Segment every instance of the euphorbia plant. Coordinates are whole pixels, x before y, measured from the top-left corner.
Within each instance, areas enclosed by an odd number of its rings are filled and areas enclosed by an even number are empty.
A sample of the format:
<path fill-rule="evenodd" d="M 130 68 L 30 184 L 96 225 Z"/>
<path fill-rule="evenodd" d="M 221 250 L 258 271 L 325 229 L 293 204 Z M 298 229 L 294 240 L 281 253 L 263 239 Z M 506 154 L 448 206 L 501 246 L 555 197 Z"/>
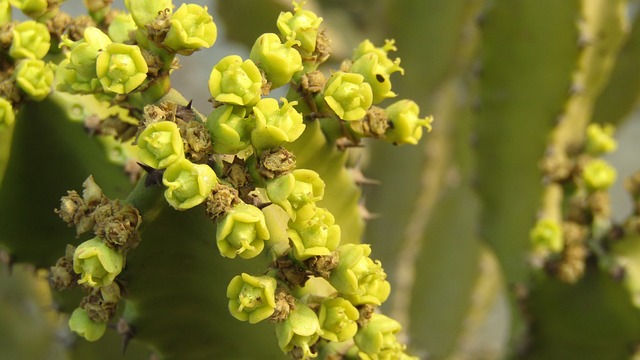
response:
<path fill-rule="evenodd" d="M 321 66 L 330 58 L 330 40 L 322 29 L 322 18 L 295 2 L 292 10 L 274 19 L 274 32 L 258 37 L 247 60 L 231 54 L 211 66 L 210 76 L 198 86 L 209 90 L 213 107 L 197 110 L 172 87 L 169 75 L 178 69 L 176 55 L 187 56 L 216 42 L 217 26 L 205 7 L 186 3 L 175 10 L 171 1 L 127 0 L 125 12 L 110 9 L 110 1 L 86 1 L 91 18 L 75 22 L 52 1 L 41 8 L 21 3 L 23 12 L 34 19 L 20 22 L 3 17 L 1 55 L 0 124 L 19 139 L 31 109 L 53 108 L 51 122 L 82 124 L 88 131 L 87 137 L 96 136 L 107 153 L 116 151 L 121 155 L 115 160 L 132 184 L 119 180 L 117 194 L 107 196 L 101 185 L 114 189 L 95 172 L 98 165 L 90 163 L 78 172 L 86 172 L 82 195 L 71 189 L 61 198 L 55 212 L 79 237 L 69 236 L 59 247 L 51 246 L 58 259 L 47 264 L 50 256 L 31 249 L 23 253 L 16 232 L 0 238 L 15 261 L 31 261 L 50 270 L 51 285 L 57 290 L 79 287 L 85 294 L 69 318 L 69 329 L 89 341 L 98 341 L 120 317 L 118 328 L 121 335 L 149 344 L 159 357 L 192 358 L 215 355 L 215 336 L 211 336 L 209 345 L 194 346 L 168 341 L 160 328 L 154 329 L 149 319 L 156 315 L 154 305 L 143 305 L 153 297 L 154 285 L 145 281 L 158 258 L 169 258 L 153 276 L 166 281 L 163 286 L 185 287 L 175 292 L 195 297 L 197 306 L 205 306 L 215 287 L 202 279 L 227 282 L 228 313 L 203 316 L 205 336 L 215 330 L 214 317 L 231 317 L 252 323 L 270 322 L 281 351 L 299 359 L 343 356 L 370 359 L 412 358 L 395 336 L 401 324 L 379 313 L 379 307 L 390 295 L 390 286 L 381 263 L 371 258 L 371 247 L 360 243 L 359 224 L 334 216 L 334 211 L 357 213 L 359 191 L 353 180 L 343 176 L 348 148 L 361 145 L 363 138 L 372 137 L 396 144 L 417 143 L 433 119 L 421 118 L 415 101 L 401 100 L 383 109 L 375 104 L 397 96 L 391 89 L 391 74 L 404 72 L 398 59 L 388 58 L 394 42 L 378 47 L 365 40 L 339 70 Z M 253 262 L 232 278 L 225 272 L 197 272 L 232 261 L 241 269 L 250 258 Z M 195 237 L 192 229 L 180 227 L 186 222 L 208 223 Z M 272 89 L 288 86 L 285 98 L 268 97 Z M 305 167 L 330 165 L 339 167 L 325 174 Z M 72 147 L 69 157 L 74 160 L 84 150 Z M 177 300 L 155 299 L 159 302 L 174 301 L 176 310 L 184 306 Z M 318 146 L 324 148 L 323 157 L 313 158 Z M 181 256 L 165 245 L 181 248 Z M 297 156 L 313 159 L 299 163 Z M 225 298 L 224 290 L 213 296 Z"/>

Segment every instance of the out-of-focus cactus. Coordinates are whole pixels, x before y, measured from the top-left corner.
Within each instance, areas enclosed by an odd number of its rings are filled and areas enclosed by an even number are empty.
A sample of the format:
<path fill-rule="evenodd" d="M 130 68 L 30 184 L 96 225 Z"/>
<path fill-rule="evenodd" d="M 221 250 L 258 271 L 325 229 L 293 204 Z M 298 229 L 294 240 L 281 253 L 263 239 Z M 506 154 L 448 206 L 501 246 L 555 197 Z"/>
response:
<path fill-rule="evenodd" d="M 210 17 L 205 6 L 146 0 L 124 0 L 126 11 L 112 9 L 110 1 L 85 1 L 89 16 L 70 18 L 59 1 L 0 1 L 0 254 L 9 271 L 17 262 L 38 268 L 12 276 L 43 291 L 22 295 L 53 303 L 62 313 L 32 324 L 42 335 L 58 331 L 66 341 L 44 340 L 46 347 L 75 358 L 113 358 L 114 341 L 125 340 L 125 358 L 157 357 L 169 359 L 234 358 L 357 359 L 540 358 L 623 359 L 640 355 L 640 255 L 640 176 L 612 161 L 609 153 L 628 148 L 614 132 L 638 121 L 630 115 L 640 92 L 640 22 L 635 2 L 623 0 L 506 0 L 298 1 L 283 9 L 281 1 L 216 1 L 219 17 Z M 247 54 L 224 54 L 218 63 L 209 63 L 200 88 L 211 97 L 212 109 L 197 108 L 171 85 L 180 72 L 176 55 L 186 56 L 223 41 L 217 31 L 224 25 L 230 37 L 247 45 Z M 633 209 L 622 215 L 608 193 L 624 180 Z M 24 329 L 28 322 L 0 316 L 0 328 Z M 12 22 L 11 11 L 21 10 L 32 20 Z M 12 344 L 9 354 L 34 354 Z M 42 281 L 46 275 L 54 291 L 52 300 Z"/>

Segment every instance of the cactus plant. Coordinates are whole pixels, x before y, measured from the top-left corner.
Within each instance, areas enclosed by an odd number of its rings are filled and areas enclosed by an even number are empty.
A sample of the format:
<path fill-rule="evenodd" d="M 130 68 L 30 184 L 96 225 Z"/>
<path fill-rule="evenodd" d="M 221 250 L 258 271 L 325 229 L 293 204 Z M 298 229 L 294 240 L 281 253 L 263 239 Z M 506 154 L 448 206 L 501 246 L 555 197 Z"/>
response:
<path fill-rule="evenodd" d="M 632 1 L 608 0 L 299 1 L 283 8 L 281 2 L 218 1 L 215 19 L 205 6 L 164 1 L 126 0 L 120 10 L 107 1 L 85 1 L 88 16 L 70 17 L 60 1 L 0 1 L 0 255 L 8 270 L 0 274 L 6 289 L 58 310 L 22 321 L 4 315 L 0 328 L 37 328 L 43 353 L 11 343 L 10 356 L 47 353 L 74 358 L 114 358 L 113 350 L 122 348 L 124 358 L 200 359 L 204 358 L 389 359 L 432 358 L 630 358 L 637 356 L 640 337 L 638 231 L 640 174 L 624 180 L 632 207 L 625 215 L 608 194 L 630 170 L 619 166 L 609 154 L 631 150 L 615 130 L 625 128 L 637 97 L 639 20 Z M 210 97 L 211 105 L 198 106 L 184 97 L 174 79 L 180 76 L 178 57 L 193 56 L 219 42 L 221 28 L 247 45 L 247 54 L 226 54 L 209 63 L 198 87 Z M 11 13 L 21 10 L 30 20 L 14 21 Z M 1 303 L 3 312 L 18 305 Z M 55 330 L 67 341 L 55 341 Z"/>

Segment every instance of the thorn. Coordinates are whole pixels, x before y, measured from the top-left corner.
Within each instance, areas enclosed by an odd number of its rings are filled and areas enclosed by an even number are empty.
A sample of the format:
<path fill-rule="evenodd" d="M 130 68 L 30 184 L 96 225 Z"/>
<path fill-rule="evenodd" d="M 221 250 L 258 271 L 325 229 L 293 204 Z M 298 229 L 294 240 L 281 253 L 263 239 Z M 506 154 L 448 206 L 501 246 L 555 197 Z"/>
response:
<path fill-rule="evenodd" d="M 137 163 L 148 175 L 145 179 L 145 186 L 148 187 L 162 184 L 162 177 L 164 170 L 159 170 L 151 167 L 145 164 L 138 162 Z"/>
<path fill-rule="evenodd" d="M 193 100 L 192 98 L 185 107 L 187 108 L 185 109 L 191 110 L 192 106 Z"/>
<path fill-rule="evenodd" d="M 379 180 L 367 178 L 363 173 L 357 164 L 355 168 L 349 168 L 348 171 L 350 172 L 355 183 L 360 186 L 363 185 L 380 185 L 381 182 Z"/>
<path fill-rule="evenodd" d="M 369 212 L 369 211 L 366 207 L 365 203 L 365 199 L 364 196 L 358 205 L 358 209 L 360 214 L 365 221 L 367 221 L 380 218 L 381 216 L 380 214 L 374 213 Z"/>
<path fill-rule="evenodd" d="M 362 171 L 363 156 L 358 156 L 355 160 L 353 167 L 347 169 L 350 173 L 355 183 L 360 186 L 363 185 L 380 185 L 381 183 L 379 180 L 367 178 Z"/>
<path fill-rule="evenodd" d="M 0 263 L 1 263 L 6 266 L 7 271 L 9 275 L 10 276 L 11 276 L 13 271 L 14 261 L 11 257 L 9 253 L 3 250 L 0 250 Z"/>
<path fill-rule="evenodd" d="M 116 326 L 117 332 L 121 335 L 123 340 L 122 351 L 122 355 L 124 356 L 131 340 L 134 336 L 134 331 L 124 319 L 120 318 Z"/>

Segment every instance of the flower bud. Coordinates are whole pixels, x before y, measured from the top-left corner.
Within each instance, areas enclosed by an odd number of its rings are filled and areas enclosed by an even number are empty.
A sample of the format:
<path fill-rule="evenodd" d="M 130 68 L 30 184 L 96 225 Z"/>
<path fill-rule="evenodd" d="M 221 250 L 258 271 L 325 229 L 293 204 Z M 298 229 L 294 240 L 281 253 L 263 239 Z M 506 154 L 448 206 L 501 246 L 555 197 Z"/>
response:
<path fill-rule="evenodd" d="M 357 120 L 361 119 L 366 115 L 366 111 L 371 107 L 373 99 L 372 87 L 365 81 L 363 76 L 359 74 L 336 71 L 330 78 L 325 85 L 324 92 L 324 100 L 340 119 L 348 121 Z"/>
<path fill-rule="evenodd" d="M 288 174 L 269 181 L 266 187 L 267 195 L 271 201 L 281 207 L 295 220 L 296 216 L 295 210 L 299 209 L 308 204 L 314 203 L 322 199 L 324 195 L 325 183 L 315 171 L 306 169 L 297 169 Z"/>
<path fill-rule="evenodd" d="M 596 159 L 587 163 L 582 170 L 582 179 L 589 191 L 594 191 L 605 190 L 612 186 L 616 179 L 617 175 L 616 170 L 603 159 Z"/>
<path fill-rule="evenodd" d="M 108 30 L 108 34 L 111 39 L 115 42 L 119 43 L 123 43 L 127 42 L 131 40 L 131 32 L 136 30 L 137 27 L 130 13 L 118 12 L 113 19 L 109 25 Z"/>
<path fill-rule="evenodd" d="M 299 260 L 303 261 L 314 256 L 328 255 L 337 248 L 340 242 L 341 231 L 339 226 L 335 224 L 335 218 L 327 209 L 321 208 L 317 208 L 308 204 L 296 212 L 296 219 L 289 222 L 289 228 L 287 232 L 292 243 L 295 257 Z"/>
<path fill-rule="evenodd" d="M 263 98 L 254 106 L 253 111 L 255 118 L 255 127 L 251 134 L 251 142 L 256 148 L 261 150 L 280 146 L 287 142 L 293 142 L 302 134 L 305 128 L 302 115 L 293 106 L 297 104 L 295 101 L 290 103 L 284 98 L 281 98 L 284 104 L 280 107 L 277 100 L 272 98 Z"/>
<path fill-rule="evenodd" d="M 156 169 L 162 169 L 167 167 L 179 160 L 184 158 L 184 148 L 182 139 L 178 128 L 175 123 L 168 121 L 160 121 L 149 125 L 143 130 L 138 139 L 139 157 L 142 162 Z"/>
<path fill-rule="evenodd" d="M 139 47 L 135 45 L 129 45 L 117 43 L 112 43 L 107 46 L 105 50 L 99 54 L 96 60 L 96 73 L 103 87 L 107 91 L 119 94 L 126 94 L 131 92 L 143 83 L 147 76 L 148 67 Z"/>
<path fill-rule="evenodd" d="M 34 19 L 38 19 L 44 15 L 46 15 L 49 7 L 48 0 L 9 0 L 9 3 L 18 9 L 19 9 L 26 15 Z M 50 14 L 53 15 L 54 13 Z"/>
<path fill-rule="evenodd" d="M 617 147 L 617 142 L 613 136 L 615 129 L 613 125 L 609 124 L 603 125 L 592 123 L 587 128 L 586 152 L 594 156 L 598 156 L 615 151 Z"/>
<path fill-rule="evenodd" d="M 214 151 L 223 154 L 235 154 L 247 148 L 250 144 L 250 136 L 254 126 L 255 120 L 251 118 L 246 118 L 246 108 L 244 107 L 229 105 L 225 104 L 214 109 L 207 119 L 207 127 L 211 135 Z"/>
<path fill-rule="evenodd" d="M 0 129 L 5 126 L 9 126 L 13 124 L 15 120 L 15 115 L 12 104 L 7 100 L 4 97 L 0 97 Z"/>
<path fill-rule="evenodd" d="M 390 284 L 386 279 L 386 275 L 379 261 L 373 261 L 369 256 L 371 252 L 370 244 L 346 244 L 341 246 L 337 249 L 339 256 L 338 265 L 331 272 L 329 281 L 342 295 L 346 299 L 355 305 L 369 304 L 374 305 L 381 305 L 388 297 L 390 293 Z"/>
<path fill-rule="evenodd" d="M 48 52 L 50 48 L 50 34 L 45 24 L 31 20 L 20 23 L 13 28 L 13 39 L 9 50 L 9 54 L 14 60 L 23 59 L 42 59 Z"/>
<path fill-rule="evenodd" d="M 264 247 L 264 241 L 269 239 L 270 235 L 267 227 L 265 217 L 262 211 L 255 206 L 241 203 L 232 208 L 217 225 L 217 231 L 216 236 L 218 249 L 223 257 L 234 258 L 238 256 L 244 259 L 249 259 L 255 257 L 261 253 Z"/>
<path fill-rule="evenodd" d="M 296 301 L 294 309 L 290 312 L 288 317 L 283 321 L 275 324 L 275 330 L 279 346 L 283 352 L 288 352 L 292 350 L 296 347 L 301 349 L 303 354 L 303 358 L 312 358 L 318 355 L 312 352 L 311 347 L 318 339 L 321 331 L 319 321 L 315 312 L 302 302 Z"/>
<path fill-rule="evenodd" d="M 215 43 L 217 36 L 217 28 L 211 16 L 207 11 L 207 6 L 203 7 L 195 4 L 182 4 L 171 16 L 171 25 L 162 44 L 182 55 L 188 55 L 201 48 L 209 48 Z"/>
<path fill-rule="evenodd" d="M 74 272 L 82 276 L 78 282 L 80 284 L 86 283 L 90 286 L 95 287 L 100 287 L 111 284 L 116 276 L 121 272 L 124 264 L 124 255 L 108 247 L 105 242 L 98 238 L 94 238 L 79 245 L 76 249 L 73 258 L 73 266 Z"/>
<path fill-rule="evenodd" d="M 31 99 L 37 101 L 42 101 L 50 94 L 52 85 L 54 80 L 54 72 L 50 65 L 41 60 L 35 59 L 25 59 L 20 61 L 13 76 L 15 77 L 16 83 L 21 90 Z"/>
<path fill-rule="evenodd" d="M 273 313 L 276 307 L 275 294 L 277 283 L 275 278 L 268 276 L 253 276 L 243 273 L 232 279 L 227 288 L 227 297 L 230 299 L 229 304 L 229 311 L 236 319 L 254 324 L 270 317 Z"/>
<path fill-rule="evenodd" d="M 303 69 L 300 53 L 292 47 L 297 43 L 295 39 L 290 38 L 283 44 L 278 35 L 271 33 L 265 33 L 258 38 L 251 49 L 250 58 L 265 72 L 267 79 L 271 84 L 271 89 L 277 88 L 290 82 L 294 74 Z"/>
<path fill-rule="evenodd" d="M 93 13 L 98 13 L 104 11 L 105 9 L 109 9 L 113 0 L 83 0 L 84 5 L 88 12 Z"/>
<path fill-rule="evenodd" d="M 88 341 L 95 341 L 101 338 L 105 333 L 107 326 L 107 322 L 97 322 L 90 319 L 86 311 L 80 308 L 76 308 L 73 312 L 69 319 L 68 324 L 71 330 L 84 338 Z"/>
<path fill-rule="evenodd" d="M 171 0 L 155 0 L 151 1 L 147 0 L 125 0 L 124 3 L 125 6 L 131 14 L 138 27 L 144 29 L 146 25 L 151 23 L 158 15 L 158 14 L 166 9 L 172 10 L 173 5 Z"/>
<path fill-rule="evenodd" d="M 164 172 L 162 182 L 167 188 L 164 194 L 166 199 L 172 207 L 178 210 L 186 210 L 201 204 L 211 192 L 213 188 L 217 183 L 217 176 L 211 167 L 206 164 L 195 164 L 186 159 L 180 159 L 169 166 Z"/>
<path fill-rule="evenodd" d="M 83 39 L 75 42 L 71 41 L 63 36 L 62 43 L 71 49 L 68 60 L 62 61 L 58 67 L 60 82 L 59 88 L 65 91 L 76 93 L 90 93 L 94 92 L 101 87 L 96 70 L 96 60 L 99 53 L 106 49 L 107 46 L 112 43 L 111 38 L 99 29 L 94 27 L 87 27 L 84 32 Z"/>
<path fill-rule="evenodd" d="M 540 219 L 530 232 L 530 238 L 534 249 L 542 249 L 557 253 L 563 249 L 564 245 L 563 235 L 561 226 L 557 221 L 550 219 Z"/>
<path fill-rule="evenodd" d="M 402 74 L 403 70 L 399 65 L 399 59 L 389 67 L 383 66 L 378 56 L 374 53 L 370 53 L 362 56 L 356 60 L 351 66 L 349 70 L 351 72 L 360 74 L 364 76 L 365 81 L 371 85 L 373 96 L 373 104 L 379 103 L 387 98 L 396 97 L 395 93 L 391 91 L 391 86 L 390 75 L 395 72 L 400 71 Z"/>
<path fill-rule="evenodd" d="M 295 35 L 295 40 L 300 41 L 300 46 L 305 52 L 309 54 L 313 53 L 316 47 L 316 41 L 320 24 L 324 20 L 311 11 L 302 9 L 303 1 L 299 3 L 294 2 L 294 13 L 288 12 L 281 12 L 277 20 L 277 26 L 283 38 L 289 38 Z"/>
<path fill-rule="evenodd" d="M 387 141 L 396 144 L 417 144 L 422 136 L 422 126 L 426 127 L 427 131 L 431 131 L 431 127 L 432 117 L 427 117 L 423 119 L 419 118 L 419 107 L 414 101 L 408 100 L 399 100 L 385 109 L 388 118 L 391 123 L 385 134 Z"/>
<path fill-rule="evenodd" d="M 394 320 L 382 314 L 373 313 L 367 324 L 360 329 L 354 337 L 354 340 L 360 351 L 361 358 L 374 359 L 401 359 L 406 347 L 397 341 L 396 335 L 401 329 L 401 324 Z"/>
<path fill-rule="evenodd" d="M 342 342 L 352 338 L 356 333 L 358 329 L 356 321 L 359 317 L 359 311 L 348 301 L 342 298 L 338 297 L 336 298 L 328 298 L 322 301 L 318 314 L 320 326 L 322 330 L 321 337 L 330 341 Z"/>
<path fill-rule="evenodd" d="M 260 100 L 262 84 L 262 77 L 259 70 L 253 61 L 249 59 L 243 62 L 241 57 L 236 55 L 230 55 L 219 61 L 212 69 L 208 83 L 210 93 L 214 100 L 224 103 L 249 107 L 254 105 Z"/>

